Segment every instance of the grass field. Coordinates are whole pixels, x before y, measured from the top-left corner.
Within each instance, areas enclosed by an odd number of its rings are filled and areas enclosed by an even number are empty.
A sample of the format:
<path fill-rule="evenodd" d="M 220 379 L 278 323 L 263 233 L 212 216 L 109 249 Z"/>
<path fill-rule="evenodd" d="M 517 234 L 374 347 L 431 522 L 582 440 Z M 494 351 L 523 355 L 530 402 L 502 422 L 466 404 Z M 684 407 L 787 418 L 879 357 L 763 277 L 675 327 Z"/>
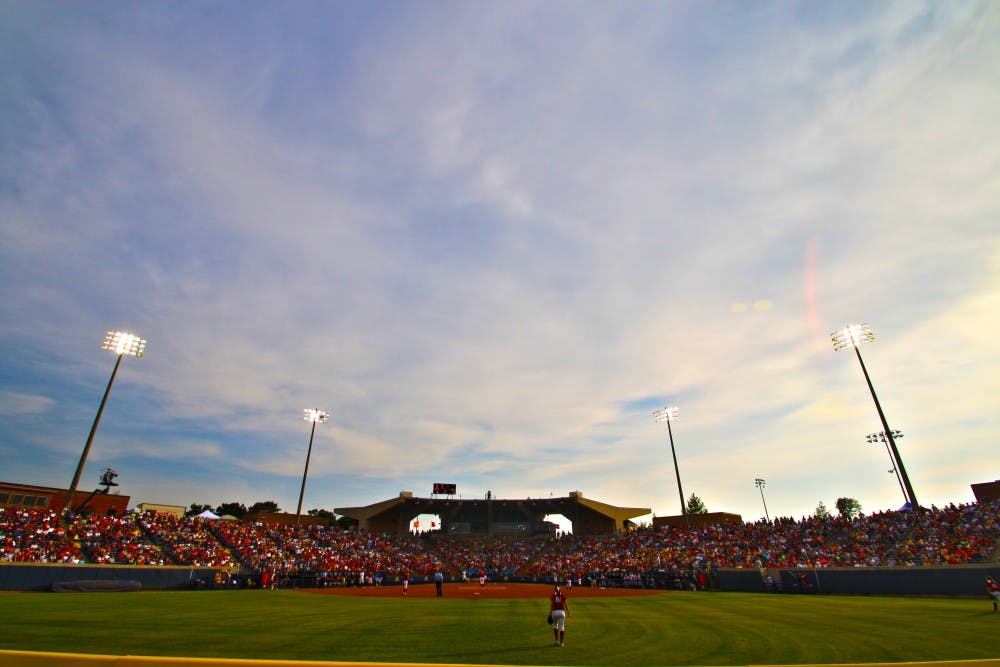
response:
<path fill-rule="evenodd" d="M 989 600 L 802 596 L 672 592 L 645 597 L 573 599 L 565 648 L 552 647 L 552 633 L 546 624 L 547 600 L 378 599 L 304 594 L 292 591 L 194 591 L 80 594 L 16 593 L 0 595 L 0 649 L 110 654 L 312 660 L 554 665 L 719 665 L 890 662 L 1000 658 L 1000 614 L 993 613 Z"/>

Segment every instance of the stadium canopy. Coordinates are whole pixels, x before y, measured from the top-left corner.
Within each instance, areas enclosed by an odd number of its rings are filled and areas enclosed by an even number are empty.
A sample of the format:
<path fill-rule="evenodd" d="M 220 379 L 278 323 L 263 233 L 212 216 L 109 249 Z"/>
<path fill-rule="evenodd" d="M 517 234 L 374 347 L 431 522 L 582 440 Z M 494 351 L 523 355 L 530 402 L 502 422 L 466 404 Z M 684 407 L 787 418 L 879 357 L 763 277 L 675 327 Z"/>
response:
<path fill-rule="evenodd" d="M 652 513 L 650 508 L 619 507 L 586 498 L 578 490 L 563 497 L 512 499 L 491 498 L 470 500 L 450 498 L 415 498 L 411 492 L 403 491 L 398 497 L 361 507 L 334 508 L 335 513 L 356 521 L 360 529 L 382 532 L 407 533 L 414 517 L 422 515 L 436 515 L 440 518 L 442 534 L 502 534 L 523 535 L 552 534 L 556 526 L 544 520 L 547 515 L 563 515 L 572 525 L 574 534 L 600 534 L 620 532 L 626 529 L 630 519 Z"/>

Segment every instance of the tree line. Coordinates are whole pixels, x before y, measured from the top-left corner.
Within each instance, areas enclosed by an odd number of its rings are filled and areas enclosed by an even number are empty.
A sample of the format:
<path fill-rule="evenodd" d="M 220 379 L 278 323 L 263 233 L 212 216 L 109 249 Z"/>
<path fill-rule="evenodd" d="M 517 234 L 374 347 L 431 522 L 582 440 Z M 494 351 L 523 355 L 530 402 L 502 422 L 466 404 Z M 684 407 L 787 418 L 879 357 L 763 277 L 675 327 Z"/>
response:
<path fill-rule="evenodd" d="M 264 513 L 282 513 L 281 509 L 276 502 L 268 500 L 255 502 L 248 507 L 242 503 L 236 502 L 225 502 L 215 506 L 207 504 L 192 503 L 185 512 L 185 517 L 191 517 L 196 516 L 207 510 L 219 516 L 232 516 L 242 520 L 247 514 Z M 331 524 L 335 524 L 343 528 L 349 527 L 353 522 L 348 518 L 340 516 L 329 510 L 320 508 L 309 509 L 306 515 L 329 519 Z"/>
<path fill-rule="evenodd" d="M 841 497 L 836 500 L 835 507 L 840 516 L 848 519 L 852 519 L 862 514 L 862 507 L 859 501 L 853 498 L 847 497 Z M 686 502 L 687 513 L 690 515 L 708 513 L 706 506 L 700 497 L 693 493 Z M 830 516 L 830 512 L 824 502 L 820 501 L 817 506 L 814 515 L 819 518 L 824 518 Z"/>

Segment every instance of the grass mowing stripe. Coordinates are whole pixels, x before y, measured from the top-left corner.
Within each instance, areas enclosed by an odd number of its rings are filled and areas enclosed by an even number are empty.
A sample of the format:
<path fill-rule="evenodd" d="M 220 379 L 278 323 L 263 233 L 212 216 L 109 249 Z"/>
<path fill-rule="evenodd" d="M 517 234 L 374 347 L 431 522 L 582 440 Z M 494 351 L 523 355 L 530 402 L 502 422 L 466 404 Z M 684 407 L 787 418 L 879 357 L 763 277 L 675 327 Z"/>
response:
<path fill-rule="evenodd" d="M 625 598 L 581 598 L 572 600 L 565 649 L 551 647 L 552 632 L 544 622 L 547 600 L 361 598 L 302 594 L 291 591 L 193 591 L 126 594 L 15 594 L 0 596 L 0 648 L 114 654 L 273 659 L 631 667 L 641 665 L 729 665 L 952 660 L 1000 657 L 996 636 L 1000 621 L 986 600 L 801 596 L 724 593 L 720 594 L 674 592 L 656 596 Z"/>

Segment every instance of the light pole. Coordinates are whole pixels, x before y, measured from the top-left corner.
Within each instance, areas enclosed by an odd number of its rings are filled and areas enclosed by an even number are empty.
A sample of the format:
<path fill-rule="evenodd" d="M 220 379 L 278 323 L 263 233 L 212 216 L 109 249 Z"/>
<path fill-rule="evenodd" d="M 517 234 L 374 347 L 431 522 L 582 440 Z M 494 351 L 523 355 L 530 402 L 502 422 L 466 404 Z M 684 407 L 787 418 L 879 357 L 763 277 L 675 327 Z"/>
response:
<path fill-rule="evenodd" d="M 653 412 L 655 422 L 667 422 L 669 439 L 679 494 L 682 513 L 686 528 L 690 526 L 687 509 L 685 503 L 673 440 L 672 435 L 672 430 L 670 424 L 677 417 L 678 409 L 676 406 L 668 406 Z"/>
<path fill-rule="evenodd" d="M 147 341 L 133 334 L 121 331 L 108 331 L 101 348 L 113 352 L 118 356 L 91 429 L 68 491 L 63 511 L 70 511 L 72 507 L 72 500 L 78 485 L 81 476 L 111 389 L 123 357 L 128 356 L 134 356 L 140 358 L 143 354 Z"/>
<path fill-rule="evenodd" d="M 769 516 L 766 505 L 766 501 L 764 499 L 763 488 L 766 484 L 766 480 L 759 478 L 755 478 L 754 482 L 757 487 L 760 491 L 765 512 L 765 518 L 769 524 Z"/>
<path fill-rule="evenodd" d="M 912 509 L 916 510 L 919 506 L 915 495 L 893 437 L 893 432 L 890 428 L 880 404 L 859 350 L 861 343 L 874 341 L 874 336 L 869 325 L 867 323 L 849 325 L 839 331 L 831 333 L 831 337 L 835 351 L 841 351 L 850 347 L 854 349 L 876 407 L 890 451 L 895 463 L 895 467 L 900 475 L 904 488 L 904 494 Z"/>
<path fill-rule="evenodd" d="M 891 451 L 888 446 L 888 442 L 884 432 L 878 432 L 866 436 L 866 441 L 871 444 L 881 442 L 886 444 L 887 451 L 889 455 L 892 467 L 888 472 L 895 475 L 904 497 L 904 502 L 907 502 L 907 495 L 894 459 Z M 903 433 L 898 430 L 894 430 L 891 434 L 894 439 L 899 439 L 903 437 Z"/>
<path fill-rule="evenodd" d="M 296 515 L 296 526 L 299 525 L 310 459 L 312 446 L 317 423 L 327 423 L 328 419 L 328 414 L 322 410 L 316 409 L 304 409 L 304 420 L 312 423 L 310 438 L 298 503 Z"/>

